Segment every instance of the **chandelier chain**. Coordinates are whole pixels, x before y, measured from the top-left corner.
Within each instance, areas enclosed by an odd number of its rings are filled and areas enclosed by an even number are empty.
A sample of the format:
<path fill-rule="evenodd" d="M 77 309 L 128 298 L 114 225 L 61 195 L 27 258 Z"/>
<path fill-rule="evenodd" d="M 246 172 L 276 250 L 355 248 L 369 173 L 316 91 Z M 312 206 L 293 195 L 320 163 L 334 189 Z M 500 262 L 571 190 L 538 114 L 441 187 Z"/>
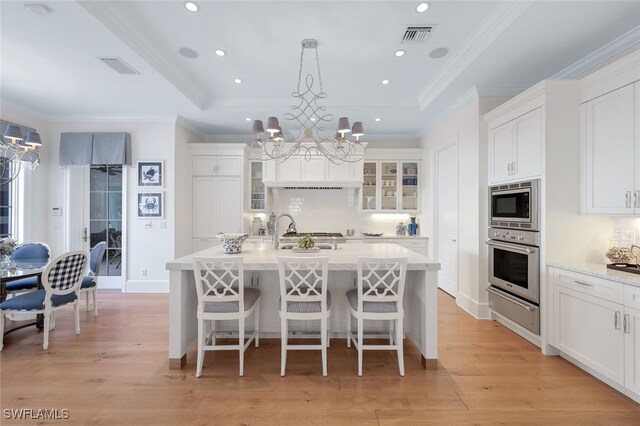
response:
<path fill-rule="evenodd" d="M 317 46 L 315 49 L 316 61 L 318 76 L 320 91 L 321 93 L 325 92 L 323 90 L 323 86 L 320 68 L 320 64 L 318 51 Z"/>

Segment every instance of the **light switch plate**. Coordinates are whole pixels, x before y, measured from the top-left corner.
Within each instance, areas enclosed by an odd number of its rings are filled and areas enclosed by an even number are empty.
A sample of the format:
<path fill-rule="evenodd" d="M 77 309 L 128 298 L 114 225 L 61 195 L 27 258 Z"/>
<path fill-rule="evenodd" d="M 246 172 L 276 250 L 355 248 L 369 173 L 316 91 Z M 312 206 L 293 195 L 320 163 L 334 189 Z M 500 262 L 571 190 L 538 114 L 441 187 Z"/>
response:
<path fill-rule="evenodd" d="M 147 229 L 151 229 L 152 227 L 152 223 L 150 220 L 149 222 L 145 222 L 144 224 L 144 228 Z"/>

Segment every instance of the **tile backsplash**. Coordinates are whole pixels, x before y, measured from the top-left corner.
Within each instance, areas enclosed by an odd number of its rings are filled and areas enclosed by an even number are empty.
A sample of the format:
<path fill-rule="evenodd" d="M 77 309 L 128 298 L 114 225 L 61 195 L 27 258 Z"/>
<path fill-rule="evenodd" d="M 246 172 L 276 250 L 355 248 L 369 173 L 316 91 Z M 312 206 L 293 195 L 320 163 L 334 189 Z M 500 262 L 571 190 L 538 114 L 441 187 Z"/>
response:
<path fill-rule="evenodd" d="M 395 234 L 396 225 L 400 222 L 407 224 L 412 215 L 399 213 L 395 214 L 360 212 L 358 201 L 359 191 L 343 189 L 283 189 L 275 191 L 270 201 L 271 208 L 263 219 L 265 225 L 272 210 L 277 214 L 288 213 L 294 217 L 299 232 L 341 232 L 346 235 L 347 229 L 355 229 L 357 235 L 363 232 L 379 232 L 387 234 Z M 288 223 L 286 219 L 282 219 L 282 226 L 287 227 Z M 419 234 L 424 236 L 424 230 L 419 229 Z M 250 222 L 252 215 L 245 219 Z M 418 215 L 417 223 L 421 223 Z"/>

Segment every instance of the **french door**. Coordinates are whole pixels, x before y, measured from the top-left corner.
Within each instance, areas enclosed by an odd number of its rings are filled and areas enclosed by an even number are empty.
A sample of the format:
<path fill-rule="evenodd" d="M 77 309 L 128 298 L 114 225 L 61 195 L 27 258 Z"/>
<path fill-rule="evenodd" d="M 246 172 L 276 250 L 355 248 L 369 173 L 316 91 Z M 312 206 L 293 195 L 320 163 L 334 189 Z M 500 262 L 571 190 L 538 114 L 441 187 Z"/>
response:
<path fill-rule="evenodd" d="M 98 284 L 99 288 L 125 289 L 126 263 L 126 201 L 126 170 L 118 165 L 95 165 L 88 168 L 76 169 L 70 168 L 66 170 L 67 176 L 67 232 L 68 236 L 66 245 L 68 250 L 81 250 L 90 251 L 94 246 L 102 241 L 106 242 L 106 251 L 100 266 Z"/>

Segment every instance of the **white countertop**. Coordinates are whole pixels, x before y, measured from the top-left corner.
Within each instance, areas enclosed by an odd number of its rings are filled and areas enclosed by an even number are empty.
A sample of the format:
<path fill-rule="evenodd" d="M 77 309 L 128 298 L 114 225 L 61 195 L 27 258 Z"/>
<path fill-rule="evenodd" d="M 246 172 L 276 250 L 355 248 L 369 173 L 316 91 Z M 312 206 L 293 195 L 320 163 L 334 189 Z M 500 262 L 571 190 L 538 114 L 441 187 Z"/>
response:
<path fill-rule="evenodd" d="M 340 245 L 337 250 L 322 250 L 312 254 L 294 253 L 290 250 L 279 249 L 275 250 L 271 244 L 263 243 L 244 243 L 242 253 L 235 255 L 224 255 L 221 245 L 206 249 L 199 252 L 170 261 L 166 265 L 167 270 L 192 270 L 192 257 L 197 256 L 209 257 L 230 256 L 243 256 L 245 270 L 277 270 L 278 256 L 293 257 L 327 256 L 329 260 L 329 271 L 356 271 L 357 261 L 358 256 L 381 257 L 408 257 L 408 270 L 426 270 L 435 271 L 440 270 L 440 263 L 396 244 L 377 244 L 357 243 Z"/>
<path fill-rule="evenodd" d="M 576 262 L 553 262 L 547 264 L 547 266 L 572 271 L 610 280 L 629 285 L 640 287 L 640 274 L 636 274 L 609 269 L 603 264 Z"/>

